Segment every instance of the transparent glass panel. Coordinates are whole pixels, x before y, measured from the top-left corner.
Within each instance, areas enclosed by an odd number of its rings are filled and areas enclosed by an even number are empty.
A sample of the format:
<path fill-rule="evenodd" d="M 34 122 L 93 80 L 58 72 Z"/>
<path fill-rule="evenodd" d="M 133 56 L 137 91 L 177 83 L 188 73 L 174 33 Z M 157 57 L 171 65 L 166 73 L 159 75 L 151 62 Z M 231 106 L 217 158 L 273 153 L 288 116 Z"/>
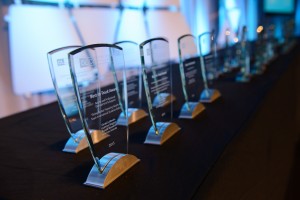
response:
<path fill-rule="evenodd" d="M 232 34 L 233 35 L 229 29 L 226 29 L 225 33 L 225 47 L 224 62 L 223 60 L 224 66 L 224 72 L 230 71 L 234 68 L 238 67 L 237 52 L 236 43 L 237 45 L 238 39 L 239 38 L 232 38 Z"/>
<path fill-rule="evenodd" d="M 169 46 L 168 41 L 162 38 L 155 38 L 143 42 L 140 46 L 140 50 L 142 63 L 143 79 L 147 101 L 150 115 L 153 126 L 156 127 L 156 122 L 161 121 L 171 121 L 172 117 L 172 104 L 175 98 L 172 94 L 172 70 L 169 59 Z"/>
<path fill-rule="evenodd" d="M 76 49 L 80 48 L 80 46 L 68 46 L 70 47 L 65 47 L 52 51 L 48 53 L 48 61 L 52 79 L 55 90 L 57 96 L 58 104 L 65 122 L 68 130 L 72 137 L 74 137 L 73 134 L 82 129 L 80 118 L 78 111 L 75 93 L 73 88 L 69 65 L 68 58 L 68 53 Z M 80 83 L 84 81 L 90 77 L 82 77 L 78 76 L 78 82 Z M 73 139 L 76 140 L 76 138 Z"/>
<path fill-rule="evenodd" d="M 214 38 L 211 32 L 207 32 L 200 35 L 199 36 L 199 43 L 200 57 L 202 74 L 204 82 L 205 88 L 208 88 L 208 84 L 207 80 L 212 80 L 218 77 L 217 62 L 216 56 L 217 58 L 215 43 Z"/>
<path fill-rule="evenodd" d="M 69 55 L 70 64 L 79 107 L 79 111 L 84 129 L 89 142 L 89 146 L 96 165 L 99 171 L 102 172 L 106 166 L 99 162 L 97 156 L 102 156 L 110 152 L 127 153 L 128 137 L 128 126 L 118 126 L 117 123 L 118 117 L 122 114 L 127 118 L 127 93 L 126 76 L 124 66 L 124 59 L 122 49 L 114 45 L 104 44 L 97 44 L 95 45 L 91 45 L 72 51 Z M 96 152 L 92 143 L 88 133 L 93 130 L 97 130 L 108 136 L 105 140 L 101 142 L 100 147 Z M 92 77 L 89 82 L 80 82 L 79 77 Z"/>
<path fill-rule="evenodd" d="M 247 36 L 247 27 L 244 26 L 242 30 L 241 39 L 239 45 L 239 65 L 241 69 L 241 74 L 245 75 L 243 76 L 248 76 L 250 73 L 250 57 L 249 46 Z"/>
<path fill-rule="evenodd" d="M 147 116 L 147 113 L 141 109 L 142 105 L 142 79 L 141 62 L 139 54 L 139 47 L 137 43 L 130 41 L 123 41 L 115 43 L 115 44 L 122 48 L 124 53 L 124 59 L 125 63 L 127 88 L 128 100 L 128 120 L 129 121 L 125 122 L 122 115 L 119 119 L 117 124 L 125 124 L 125 123 L 129 124 L 134 123 Z M 120 69 L 115 69 L 118 70 Z"/>
<path fill-rule="evenodd" d="M 181 77 L 183 89 L 183 92 L 185 99 L 186 102 L 191 101 L 198 101 L 200 93 L 201 93 L 200 86 L 201 84 L 202 86 L 202 80 L 200 79 L 201 75 L 200 62 L 198 55 L 198 53 L 196 43 L 196 38 L 192 35 L 184 35 L 178 39 L 179 53 L 180 67 L 179 65 Z"/>
<path fill-rule="evenodd" d="M 266 51 L 266 36 L 265 31 L 263 26 L 259 26 L 257 29 L 257 39 L 255 45 L 255 66 L 254 66 L 256 70 L 260 70 L 265 63 L 266 61 L 267 52 Z"/>
<path fill-rule="evenodd" d="M 283 33 L 284 39 L 284 43 L 288 45 L 291 45 L 289 44 L 293 41 L 295 30 L 295 23 L 294 19 L 290 19 L 286 21 L 285 20 L 283 27 L 282 25 L 283 29 L 282 31 Z"/>
<path fill-rule="evenodd" d="M 267 31 L 267 45 L 266 43 L 267 57 L 268 61 L 274 58 L 275 57 L 277 45 L 278 45 L 277 40 L 275 37 L 275 32 L 276 26 L 273 24 L 272 24 L 268 26 Z"/>
<path fill-rule="evenodd" d="M 120 42 L 115 43 L 115 44 L 123 49 L 125 65 L 127 80 L 127 85 L 128 103 L 128 107 L 133 108 L 141 108 L 142 100 L 142 78 L 141 67 L 141 63 L 139 55 L 139 47 L 137 43 L 130 41 L 122 41 Z"/>

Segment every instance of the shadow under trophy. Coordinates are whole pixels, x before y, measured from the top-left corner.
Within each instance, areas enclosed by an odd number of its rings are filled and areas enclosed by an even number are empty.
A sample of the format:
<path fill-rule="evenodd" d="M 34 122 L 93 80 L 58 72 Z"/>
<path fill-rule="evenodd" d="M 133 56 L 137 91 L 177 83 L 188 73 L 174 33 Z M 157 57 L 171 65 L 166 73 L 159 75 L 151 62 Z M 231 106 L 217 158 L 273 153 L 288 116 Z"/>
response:
<path fill-rule="evenodd" d="M 161 145 L 165 142 L 181 129 L 176 123 L 171 122 L 173 117 L 173 102 L 176 100 L 172 93 L 172 69 L 170 64 L 169 53 L 169 44 L 167 40 L 163 38 L 154 38 L 146 41 L 140 44 L 140 51 L 144 86 L 149 113 L 152 124 L 152 126 L 149 130 L 146 139 L 144 143 L 146 144 Z"/>
<path fill-rule="evenodd" d="M 178 38 L 179 62 L 179 67 L 183 93 L 184 97 L 184 103 L 181 108 L 180 115 L 179 113 L 179 118 L 190 119 L 194 118 L 205 110 L 205 108 L 202 103 L 198 101 L 201 90 L 200 91 L 201 80 L 200 78 L 201 74 L 200 63 L 196 43 L 196 39 L 192 34 L 187 34 Z"/>
<path fill-rule="evenodd" d="M 59 107 L 68 131 L 70 137 L 65 145 L 63 152 L 76 153 L 88 147 L 88 145 L 82 126 L 80 119 L 75 93 L 73 88 L 68 59 L 68 53 L 72 51 L 81 47 L 82 46 L 68 46 L 53 50 L 47 54 L 48 58 L 49 67 L 53 84 L 55 89 Z M 108 136 L 96 130 L 90 130 L 90 134 L 93 139 L 93 143 L 98 143 Z M 85 84 L 94 79 L 96 77 L 92 74 L 89 76 L 78 76 L 78 84 Z"/>
<path fill-rule="evenodd" d="M 126 73 L 122 48 L 115 45 L 107 44 L 93 44 L 77 49 L 69 53 L 69 61 L 71 68 L 71 73 L 77 101 L 79 108 L 79 112 L 84 132 L 88 141 L 90 151 L 94 164 L 84 184 L 92 187 L 103 188 L 107 186 L 132 167 L 139 162 L 139 159 L 128 153 L 129 133 L 128 126 L 118 126 L 117 121 L 122 112 L 126 121 L 128 116 L 128 111 Z M 90 130 L 97 130 L 108 136 L 106 140 L 102 141 L 96 151 L 92 139 L 89 134 Z M 80 76 L 92 76 L 96 77 L 91 81 L 86 84 L 80 84 L 79 79 Z"/>

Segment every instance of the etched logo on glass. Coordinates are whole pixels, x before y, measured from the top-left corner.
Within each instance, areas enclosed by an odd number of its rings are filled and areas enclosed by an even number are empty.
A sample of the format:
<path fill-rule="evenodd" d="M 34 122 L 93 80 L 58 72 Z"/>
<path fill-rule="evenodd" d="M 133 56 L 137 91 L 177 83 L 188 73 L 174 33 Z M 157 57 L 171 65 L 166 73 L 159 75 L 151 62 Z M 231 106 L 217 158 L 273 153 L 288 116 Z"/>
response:
<path fill-rule="evenodd" d="M 57 64 L 58 66 L 62 66 L 65 65 L 64 60 L 62 57 L 61 59 L 57 59 Z"/>
<path fill-rule="evenodd" d="M 92 58 L 80 58 L 80 67 L 82 68 L 92 66 L 94 65 L 93 60 Z"/>

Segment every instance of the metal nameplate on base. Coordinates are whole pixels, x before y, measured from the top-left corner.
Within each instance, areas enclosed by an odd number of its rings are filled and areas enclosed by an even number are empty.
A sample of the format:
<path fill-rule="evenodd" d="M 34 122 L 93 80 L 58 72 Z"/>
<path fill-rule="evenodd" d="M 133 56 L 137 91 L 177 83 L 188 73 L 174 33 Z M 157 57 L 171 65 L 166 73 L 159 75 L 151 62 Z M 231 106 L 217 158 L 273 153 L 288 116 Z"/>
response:
<path fill-rule="evenodd" d="M 180 113 L 179 118 L 188 119 L 192 119 L 199 115 L 201 113 L 205 110 L 205 108 L 203 104 L 199 102 L 186 102 L 182 107 Z"/>
<path fill-rule="evenodd" d="M 128 108 L 128 122 L 127 120 L 123 113 L 121 113 L 117 121 L 117 125 L 124 126 L 132 124 L 142 119 L 143 118 L 148 116 L 148 115 L 144 110 L 136 108 Z"/>
<path fill-rule="evenodd" d="M 217 99 L 221 97 L 221 93 L 218 90 L 214 89 L 206 89 L 201 93 L 200 98 L 200 102 L 207 103 L 211 103 Z"/>
<path fill-rule="evenodd" d="M 73 153 L 77 153 L 84 149 L 88 147 L 88 144 L 86 139 L 85 134 L 83 130 L 79 130 L 79 131 L 74 134 L 73 133 L 74 138 L 69 138 L 63 150 L 64 152 Z M 90 134 L 92 138 L 94 144 L 96 144 L 105 139 L 110 136 L 98 130 L 92 130 Z"/>
<path fill-rule="evenodd" d="M 157 135 L 153 126 L 152 126 L 149 131 L 147 135 L 146 139 L 144 143 L 146 144 L 161 145 L 169 139 L 176 133 L 181 129 L 176 123 L 168 122 L 157 122 L 156 125 L 158 130 L 158 134 Z"/>
<path fill-rule="evenodd" d="M 108 153 L 99 160 L 98 162 L 100 162 L 100 166 L 104 166 L 101 174 L 100 172 L 96 166 L 97 165 L 94 165 L 90 172 L 86 181 L 84 184 L 88 186 L 104 189 L 105 188 L 115 180 L 123 174 L 140 161 L 139 159 L 134 156 L 129 154 L 115 153 Z"/>

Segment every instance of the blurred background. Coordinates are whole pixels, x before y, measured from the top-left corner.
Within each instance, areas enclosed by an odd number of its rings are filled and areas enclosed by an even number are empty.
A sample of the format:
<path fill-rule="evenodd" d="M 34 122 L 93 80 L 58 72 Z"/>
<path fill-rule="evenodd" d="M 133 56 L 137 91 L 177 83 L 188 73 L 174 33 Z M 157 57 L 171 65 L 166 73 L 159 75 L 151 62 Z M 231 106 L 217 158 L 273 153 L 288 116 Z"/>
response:
<path fill-rule="evenodd" d="M 283 36 L 285 23 L 290 20 L 295 20 L 295 35 L 300 36 L 300 0 L 294 0 L 174 0 L 68 0 L 52 0 L 28 1 L 17 0 L 13 1 L 5 0 L 0 0 L 1 27 L 0 36 L 0 118 L 7 116 L 52 102 L 56 100 L 49 71 L 47 57 L 48 52 L 57 48 L 70 45 L 85 45 L 97 43 L 112 43 L 123 40 L 130 40 L 140 43 L 150 38 L 157 37 L 165 37 L 169 40 L 171 60 L 178 61 L 177 39 L 182 35 L 190 33 L 196 36 L 207 31 L 215 30 L 219 48 L 223 48 L 225 41 L 225 30 L 229 29 L 232 33 L 232 39 L 238 39 L 241 28 L 246 25 L 248 29 L 248 40 L 256 40 L 256 28 L 260 25 L 274 24 L 276 28 L 276 37 L 280 40 Z"/>

